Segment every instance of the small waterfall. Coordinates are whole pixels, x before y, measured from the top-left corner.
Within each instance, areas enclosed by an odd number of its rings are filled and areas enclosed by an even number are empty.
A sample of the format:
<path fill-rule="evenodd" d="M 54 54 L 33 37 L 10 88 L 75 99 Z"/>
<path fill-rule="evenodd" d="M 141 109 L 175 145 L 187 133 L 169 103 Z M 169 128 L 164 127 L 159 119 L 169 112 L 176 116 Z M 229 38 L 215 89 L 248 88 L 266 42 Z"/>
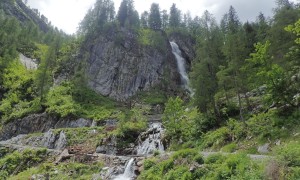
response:
<path fill-rule="evenodd" d="M 158 151 L 163 152 L 164 150 L 164 148 L 161 138 L 163 134 L 164 130 L 161 123 L 152 123 L 147 131 L 148 132 L 142 133 L 139 137 L 139 144 L 137 148 L 137 155 L 148 155 L 152 153 L 157 150 Z"/>
<path fill-rule="evenodd" d="M 181 76 L 181 78 L 182 84 L 185 89 L 189 91 L 189 93 L 193 94 L 193 90 L 190 88 L 189 84 L 189 80 L 188 75 L 186 71 L 185 64 L 185 60 L 182 56 L 182 53 L 178 46 L 175 42 L 170 42 L 170 44 L 172 48 L 172 52 L 174 55 L 176 59 L 179 72 Z"/>
<path fill-rule="evenodd" d="M 124 173 L 116 177 L 114 180 L 131 180 L 134 176 L 134 162 L 135 162 L 134 158 L 132 158 L 127 162 Z"/>

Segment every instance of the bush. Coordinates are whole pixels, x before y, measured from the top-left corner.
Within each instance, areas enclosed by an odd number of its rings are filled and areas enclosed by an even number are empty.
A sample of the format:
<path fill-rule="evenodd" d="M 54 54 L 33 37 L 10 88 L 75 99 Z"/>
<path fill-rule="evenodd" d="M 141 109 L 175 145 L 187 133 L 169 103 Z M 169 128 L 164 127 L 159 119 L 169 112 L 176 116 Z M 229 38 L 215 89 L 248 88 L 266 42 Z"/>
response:
<path fill-rule="evenodd" d="M 184 150 L 180 150 L 176 152 L 172 155 L 172 158 L 175 159 L 185 158 L 189 160 L 193 160 L 193 158 L 197 155 L 199 155 L 199 152 L 195 149 L 182 149 Z"/>
<path fill-rule="evenodd" d="M 148 170 L 154 166 L 155 164 L 156 166 L 155 160 L 153 159 L 145 159 L 144 162 L 144 170 Z"/>
<path fill-rule="evenodd" d="M 71 92 L 72 87 L 70 83 L 65 83 L 60 86 L 57 86 L 51 89 L 47 95 L 46 97 L 46 101 L 45 105 L 47 106 L 47 112 L 52 113 L 54 113 L 60 115 L 61 117 L 65 117 L 70 115 L 74 115 L 74 116 L 78 115 L 78 110 L 79 112 L 80 107 L 73 99 Z"/>
<path fill-rule="evenodd" d="M 14 152 L 11 154 L 6 155 L 4 158 L 0 159 L 0 177 L 4 178 L 5 179 L 10 175 L 14 173 L 15 174 L 24 170 L 25 170 L 30 167 L 38 164 L 45 160 L 47 153 L 46 149 L 41 149 L 43 150 L 24 150 L 26 151 L 20 153 L 18 152 Z"/>
<path fill-rule="evenodd" d="M 261 113 L 252 117 L 246 122 L 248 127 L 248 132 L 247 130 L 248 136 L 257 137 L 261 140 L 268 139 L 276 139 L 282 136 L 283 131 L 282 131 L 280 125 L 279 128 L 276 124 L 279 122 L 277 121 L 281 121 L 275 111 L 270 111 L 267 113 Z"/>
<path fill-rule="evenodd" d="M 149 29 L 140 29 L 139 32 L 138 40 L 139 44 L 143 45 L 144 46 L 149 46 L 159 50 L 162 52 L 165 52 L 166 48 L 166 42 L 160 31 L 156 31 Z"/>
<path fill-rule="evenodd" d="M 226 145 L 222 148 L 221 149 L 222 152 L 232 153 L 235 152 L 236 148 L 237 150 L 237 144 L 235 143 L 231 143 L 227 145 Z"/>
<path fill-rule="evenodd" d="M 229 140 L 230 142 L 230 131 L 227 127 L 223 127 L 213 131 L 211 131 L 205 134 L 202 139 L 201 148 L 205 148 L 210 147 L 214 148 L 221 147 L 227 143 Z"/>

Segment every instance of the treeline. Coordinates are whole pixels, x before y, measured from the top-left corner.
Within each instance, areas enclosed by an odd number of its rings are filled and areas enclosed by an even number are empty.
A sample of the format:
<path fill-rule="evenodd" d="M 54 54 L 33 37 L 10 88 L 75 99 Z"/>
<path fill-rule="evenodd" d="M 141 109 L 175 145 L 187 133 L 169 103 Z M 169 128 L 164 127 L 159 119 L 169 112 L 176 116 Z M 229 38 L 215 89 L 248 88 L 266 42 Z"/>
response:
<path fill-rule="evenodd" d="M 93 8 L 89 9 L 85 17 L 80 24 L 79 31 L 77 31 L 81 34 L 89 34 L 105 32 L 109 26 L 113 24 L 122 27 L 127 27 L 125 28 L 136 30 L 140 28 L 150 28 L 154 30 L 166 30 L 169 28 L 187 28 L 191 30 L 196 28 L 198 23 L 199 17 L 192 19 L 190 13 L 182 14 L 180 10 L 176 6 L 174 3 L 170 8 L 170 13 L 166 10 L 161 10 L 160 6 L 156 3 L 152 3 L 149 11 L 143 12 L 140 16 L 134 6 L 134 0 L 123 0 L 117 12 L 115 11 L 114 2 L 111 0 L 97 0 Z"/>
<path fill-rule="evenodd" d="M 211 14 L 207 10 L 199 20 L 199 26 L 196 31 L 197 42 L 196 49 L 196 58 L 193 63 L 191 75 L 192 84 L 195 90 L 195 105 L 204 113 L 217 119 L 217 124 L 220 124 L 223 120 L 233 116 L 239 116 L 240 120 L 245 121 L 245 117 L 257 106 L 257 102 L 253 102 L 253 96 L 250 92 L 255 90 L 260 91 L 264 91 L 264 101 L 260 103 L 265 105 L 262 111 L 266 110 L 270 107 L 288 107 L 291 109 L 298 107 L 299 85 L 299 43 L 295 43 L 296 36 L 299 35 L 299 26 L 293 26 L 300 19 L 299 6 L 286 0 L 277 1 L 277 7 L 274 11 L 274 17 L 268 20 L 261 12 L 255 22 L 250 22 L 242 23 L 233 7 L 225 14 L 219 25 Z M 207 126 L 211 128 L 216 124 L 211 124 Z"/>
<path fill-rule="evenodd" d="M 49 31 L 45 32 L 40 29 L 37 24 L 31 21 L 25 22 L 18 21 L 15 17 L 7 15 L 0 9 L 0 22 L 1 26 L 0 31 L 0 116 L 1 122 L 3 122 L 42 110 L 43 98 L 45 94 L 53 84 L 53 73 L 57 70 L 64 58 L 64 51 L 59 50 L 63 45 L 72 41 L 72 38 L 61 31 L 54 27 L 49 27 Z M 20 53 L 30 58 L 35 59 L 38 66 L 38 71 L 28 70 L 20 63 L 19 56 Z"/>

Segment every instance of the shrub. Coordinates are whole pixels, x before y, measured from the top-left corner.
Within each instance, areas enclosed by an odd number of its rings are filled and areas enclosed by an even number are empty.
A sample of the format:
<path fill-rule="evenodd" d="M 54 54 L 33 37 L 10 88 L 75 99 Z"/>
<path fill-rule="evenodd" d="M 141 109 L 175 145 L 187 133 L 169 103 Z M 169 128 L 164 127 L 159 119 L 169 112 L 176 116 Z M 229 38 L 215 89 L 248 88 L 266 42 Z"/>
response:
<path fill-rule="evenodd" d="M 230 131 L 227 127 L 223 127 L 216 130 L 212 131 L 209 132 L 204 135 L 202 140 L 201 147 L 204 148 L 210 147 L 215 148 L 220 147 L 227 143 L 229 140 L 230 142 Z"/>
<path fill-rule="evenodd" d="M 237 147 L 236 143 L 231 143 L 229 144 L 224 146 L 221 150 L 221 151 L 230 153 L 234 152 L 237 148 Z"/>
<path fill-rule="evenodd" d="M 153 159 L 145 159 L 144 162 L 144 170 L 148 170 L 154 166 L 155 164 L 156 166 L 155 160 Z"/>
<path fill-rule="evenodd" d="M 71 88 L 72 88 L 70 83 L 66 83 L 55 87 L 50 90 L 46 97 L 46 103 L 45 103 L 47 107 L 47 112 L 54 113 L 60 115 L 61 117 L 65 117 L 69 115 L 74 115 L 76 116 L 80 108 L 80 107 L 73 99 L 71 92 Z"/>

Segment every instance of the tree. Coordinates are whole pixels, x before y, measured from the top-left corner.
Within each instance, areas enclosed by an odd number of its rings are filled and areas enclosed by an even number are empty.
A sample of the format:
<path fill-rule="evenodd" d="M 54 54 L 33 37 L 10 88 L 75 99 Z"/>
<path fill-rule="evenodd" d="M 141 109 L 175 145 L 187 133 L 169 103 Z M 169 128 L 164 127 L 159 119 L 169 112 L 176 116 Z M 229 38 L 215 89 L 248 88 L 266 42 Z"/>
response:
<path fill-rule="evenodd" d="M 186 107 L 184 107 L 183 102 L 179 97 L 175 97 L 177 98 L 170 98 L 166 104 L 165 110 L 162 118 L 163 124 L 166 129 L 166 135 L 171 139 L 175 141 L 175 142 L 181 140 L 186 141 L 190 139 L 195 132 L 196 131 L 197 131 L 195 127 L 195 123 L 198 116 L 198 113 L 196 109 L 192 109 L 186 110 Z"/>
<path fill-rule="evenodd" d="M 257 26 L 258 26 L 256 32 L 257 30 L 257 33 L 256 38 L 258 42 L 265 42 L 267 38 L 267 34 L 270 28 L 270 27 L 263 13 L 260 13 L 258 17 L 257 18 L 256 22 Z"/>
<path fill-rule="evenodd" d="M 275 14 L 273 18 L 271 30 L 270 28 L 269 33 L 269 39 L 271 43 L 270 50 L 274 57 L 275 62 L 279 63 L 279 64 L 283 65 L 285 64 L 283 56 L 288 52 L 290 47 L 292 47 L 294 43 L 295 35 L 287 32 L 283 29 L 287 26 L 296 22 L 300 17 L 299 8 L 292 3 L 287 0 L 278 0 L 277 3 L 277 8 L 275 8 Z"/>
<path fill-rule="evenodd" d="M 160 11 L 159 4 L 155 3 L 152 3 L 149 16 L 149 27 L 155 30 L 161 29 L 162 28 L 162 24 Z"/>
<path fill-rule="evenodd" d="M 181 12 L 180 10 L 176 8 L 176 4 L 173 3 L 170 9 L 169 24 L 170 27 L 172 28 L 176 28 L 180 27 L 181 21 Z"/>
<path fill-rule="evenodd" d="M 196 58 L 195 58 L 191 75 L 192 84 L 195 90 L 195 94 L 194 96 L 195 100 L 195 104 L 199 109 L 203 113 L 208 113 L 209 109 L 214 109 L 215 116 L 218 117 L 218 111 L 215 100 L 214 101 L 214 96 L 218 88 L 217 79 L 216 75 L 220 65 L 222 64 L 221 59 L 223 59 L 221 52 L 222 37 L 220 30 L 214 17 L 206 10 L 201 19 L 201 23 L 199 29 L 199 34 L 197 39 L 196 52 Z"/>
<path fill-rule="evenodd" d="M 60 41 L 59 37 L 55 37 L 44 58 L 43 58 L 38 70 L 36 78 L 37 86 L 39 91 L 40 101 L 41 102 L 43 102 L 46 93 L 49 89 L 51 85 L 52 79 L 52 71 L 54 66 L 55 68 L 55 64 L 57 59 L 57 54 L 61 45 L 61 41 Z"/>
<path fill-rule="evenodd" d="M 84 34 L 90 33 L 93 34 L 96 32 L 102 32 L 104 25 L 108 23 L 113 21 L 115 17 L 115 13 L 114 2 L 110 0 L 97 0 L 93 9 L 89 9 L 88 12 L 81 23 L 80 22 L 79 32 L 83 33 Z"/>
<path fill-rule="evenodd" d="M 227 61 L 227 66 L 221 70 L 228 75 L 224 77 L 225 79 L 229 76 L 232 81 L 229 81 L 233 84 L 227 84 L 227 87 L 233 88 L 232 91 L 237 95 L 238 99 L 239 111 L 240 119 L 244 121 L 243 112 L 242 101 L 241 97 L 241 93 L 243 93 L 243 88 L 246 84 L 245 85 L 243 80 L 244 74 L 240 70 L 244 63 L 245 59 L 247 56 L 245 49 L 245 41 L 243 29 L 241 28 L 241 24 L 239 20 L 238 16 L 234 8 L 230 6 L 228 13 L 224 15 L 224 16 L 221 22 L 221 26 L 224 36 L 224 42 L 223 51 Z M 219 76 L 219 81 L 224 82 L 222 79 L 223 77 Z"/>
<path fill-rule="evenodd" d="M 134 7 L 134 3 L 133 0 L 122 0 L 117 16 L 117 18 L 121 26 L 124 27 L 126 26 L 130 28 L 131 27 L 138 27 L 139 25 L 139 15 L 137 11 L 136 11 Z"/>
<path fill-rule="evenodd" d="M 146 11 L 144 11 L 141 15 L 141 24 L 142 28 L 147 28 L 148 26 L 149 13 Z"/>
<path fill-rule="evenodd" d="M 161 14 L 162 20 L 162 29 L 166 29 L 168 25 L 168 21 L 169 17 L 167 10 L 164 10 L 161 12 L 162 16 Z"/>

